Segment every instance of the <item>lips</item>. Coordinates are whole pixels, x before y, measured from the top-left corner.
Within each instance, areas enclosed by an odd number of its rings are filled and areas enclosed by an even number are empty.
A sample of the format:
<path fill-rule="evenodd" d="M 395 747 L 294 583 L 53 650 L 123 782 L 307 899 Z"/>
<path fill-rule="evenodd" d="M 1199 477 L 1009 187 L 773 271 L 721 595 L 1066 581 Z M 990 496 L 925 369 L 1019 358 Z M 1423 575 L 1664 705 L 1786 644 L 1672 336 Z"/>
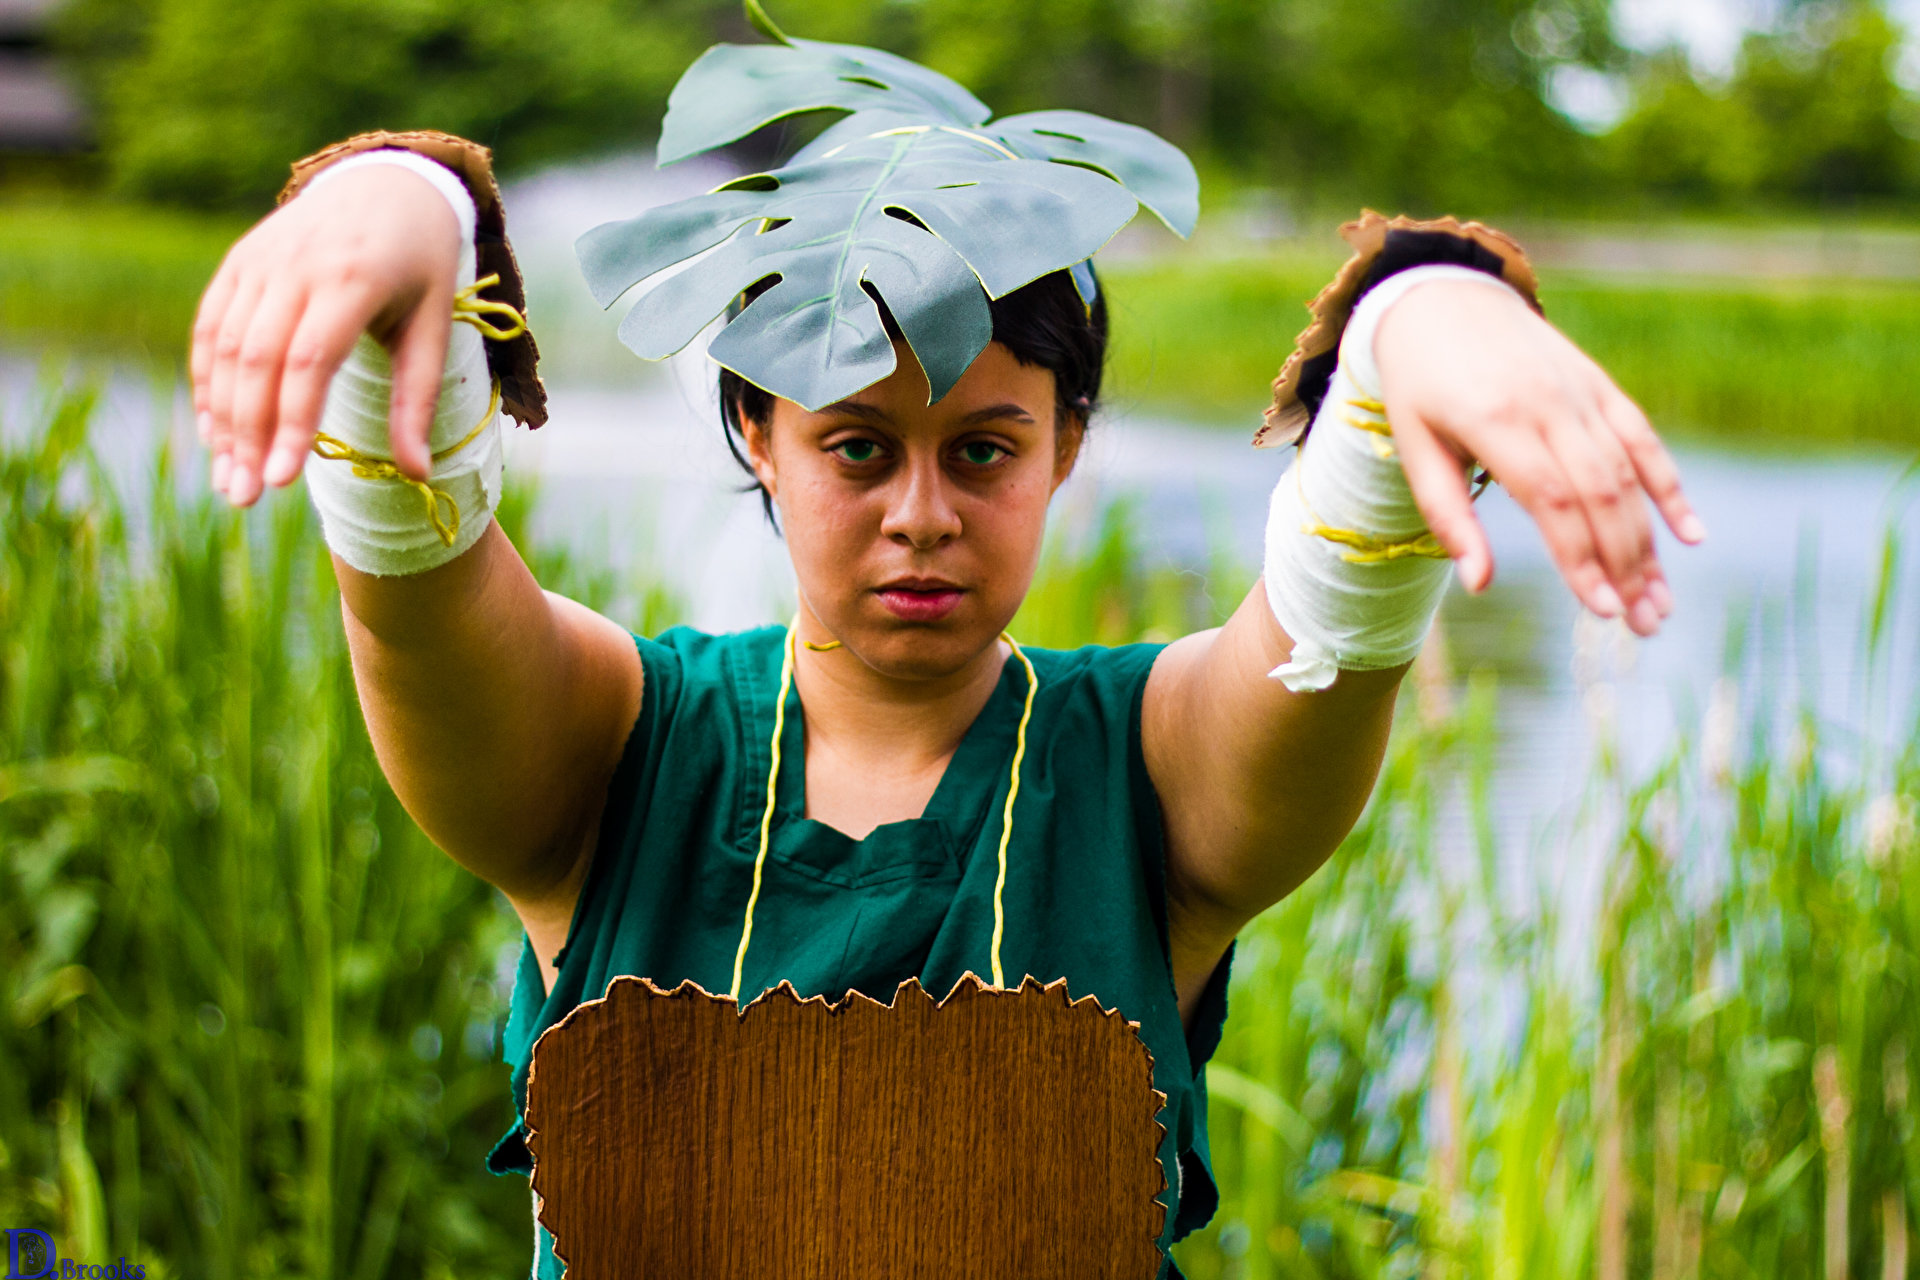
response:
<path fill-rule="evenodd" d="M 938 579 L 900 579 L 879 588 L 876 593 L 883 605 L 898 618 L 910 622 L 935 622 L 947 616 L 956 608 L 965 594 L 964 589 Z"/>

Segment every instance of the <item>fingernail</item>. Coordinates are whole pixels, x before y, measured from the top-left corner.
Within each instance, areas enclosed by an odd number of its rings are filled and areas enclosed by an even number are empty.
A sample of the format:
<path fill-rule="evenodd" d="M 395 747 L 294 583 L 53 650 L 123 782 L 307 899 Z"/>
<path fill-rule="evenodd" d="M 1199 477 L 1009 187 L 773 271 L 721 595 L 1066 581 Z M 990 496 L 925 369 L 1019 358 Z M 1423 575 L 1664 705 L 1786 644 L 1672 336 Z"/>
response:
<path fill-rule="evenodd" d="M 265 465 L 264 474 L 267 483 L 278 486 L 286 484 L 292 479 L 296 468 L 296 460 L 292 450 L 283 445 L 276 445 L 272 450 Z"/>
<path fill-rule="evenodd" d="M 212 431 L 212 420 L 209 413 L 202 411 L 196 415 L 195 423 L 199 440 L 204 444 L 210 442 Z"/>
<path fill-rule="evenodd" d="M 1706 540 L 1707 532 L 1705 525 L 1696 514 L 1688 513 L 1681 521 L 1678 532 L 1681 538 L 1688 543 L 1696 544 Z"/>
<path fill-rule="evenodd" d="M 1644 597 L 1634 603 L 1630 616 L 1630 624 L 1635 631 L 1643 635 L 1650 635 L 1658 629 L 1662 617 L 1650 599 Z"/>
<path fill-rule="evenodd" d="M 1656 578 L 1649 581 L 1647 595 L 1662 618 L 1670 616 L 1673 608 L 1673 597 L 1670 589 L 1664 581 Z"/>
<path fill-rule="evenodd" d="M 1592 591 L 1592 606 L 1595 612 L 1601 616 L 1609 618 L 1619 616 L 1624 610 L 1624 603 L 1616 590 L 1610 584 L 1602 582 Z"/>
<path fill-rule="evenodd" d="M 232 460 L 229 454 L 222 453 L 216 455 L 212 465 L 210 482 L 214 491 L 224 496 L 230 476 Z"/>
<path fill-rule="evenodd" d="M 238 462 L 233 465 L 227 492 L 229 499 L 235 506 L 243 506 L 252 502 L 258 496 L 258 481 L 250 466 L 246 463 Z"/>

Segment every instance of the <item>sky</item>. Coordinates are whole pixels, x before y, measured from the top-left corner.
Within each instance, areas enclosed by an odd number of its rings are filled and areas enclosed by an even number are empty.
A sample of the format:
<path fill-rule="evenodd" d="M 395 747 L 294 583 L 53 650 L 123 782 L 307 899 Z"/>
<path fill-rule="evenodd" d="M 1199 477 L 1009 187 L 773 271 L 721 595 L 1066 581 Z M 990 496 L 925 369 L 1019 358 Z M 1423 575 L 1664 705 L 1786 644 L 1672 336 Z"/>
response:
<path fill-rule="evenodd" d="M 1686 46 L 1695 65 L 1704 72 L 1724 74 L 1730 71 L 1741 38 L 1746 30 L 1765 25 L 1783 8 L 1781 0 L 1616 0 L 1614 11 L 1617 32 L 1626 43 L 1645 49 L 1677 42 Z M 1920 30 L 1920 0 L 1889 0 L 1888 10 L 1911 31 Z"/>
<path fill-rule="evenodd" d="M 1616 35 L 1628 46 L 1649 50 L 1677 43 L 1685 47 L 1694 66 L 1709 77 L 1730 75 L 1741 39 L 1747 31 L 1768 25 L 1784 6 L 1783 0 L 1615 0 L 1613 11 Z M 1554 72 L 1548 93 L 1555 106 L 1584 127 L 1601 132 L 1616 122 L 1626 106 L 1624 87 L 1614 78 L 1584 67 L 1569 65 Z M 1920 35 L 1920 0 L 1887 0 L 1887 10 L 1912 33 Z M 1920 88 L 1920 46 L 1911 33 L 1898 77 L 1911 88 Z"/>

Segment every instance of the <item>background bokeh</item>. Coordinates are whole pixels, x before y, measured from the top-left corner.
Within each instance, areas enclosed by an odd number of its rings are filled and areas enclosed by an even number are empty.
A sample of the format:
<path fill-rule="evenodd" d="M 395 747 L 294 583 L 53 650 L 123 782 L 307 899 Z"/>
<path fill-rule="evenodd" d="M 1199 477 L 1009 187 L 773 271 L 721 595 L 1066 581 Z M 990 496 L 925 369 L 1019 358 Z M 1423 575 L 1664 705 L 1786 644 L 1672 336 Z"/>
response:
<path fill-rule="evenodd" d="M 1920 531 L 1920 5 L 1825 0 L 777 0 L 772 15 L 794 35 L 883 45 L 957 76 L 999 112 L 1071 105 L 1151 126 L 1189 149 L 1203 174 L 1203 223 L 1191 243 L 1131 227 L 1100 258 L 1116 331 L 1108 389 L 1083 466 L 1058 500 L 1044 569 L 1014 632 L 1038 645 L 1162 639 L 1221 620 L 1253 581 L 1265 495 L 1284 459 L 1244 449 L 1270 380 L 1342 250 L 1332 228 L 1359 208 L 1489 218 L 1519 235 L 1540 265 L 1548 315 L 1601 360 L 1671 441 L 1714 536 L 1699 552 L 1661 541 L 1681 608 L 1654 642 L 1578 617 L 1519 510 L 1496 490 L 1481 503 L 1501 573 L 1487 597 L 1453 598 L 1407 690 L 1381 789 L 1339 856 L 1241 939 L 1228 1033 L 1209 1078 L 1222 1212 L 1177 1255 L 1191 1278 L 1920 1276 L 1920 580 L 1910 550 Z M 323 551 L 298 486 L 241 517 L 211 499 L 184 410 L 180 367 L 195 300 L 229 243 L 268 209 L 292 159 L 363 128 L 440 127 L 494 146 L 555 406 L 550 427 L 512 437 L 504 525 L 544 581 L 640 631 L 775 622 L 790 609 L 790 575 L 719 444 L 700 351 L 645 367 L 620 350 L 570 262 L 575 234 L 776 159 L 820 122 L 771 128 L 723 156 L 658 173 L 647 155 L 674 77 L 712 41 L 757 38 L 729 0 L 0 0 L 0 1226 L 50 1230 L 64 1258 L 142 1263 L 150 1277 L 523 1275 L 531 1241 L 527 1186 L 479 1167 L 509 1117 L 498 1030 L 518 932 L 500 900 L 433 850 L 386 789 L 360 723 Z"/>

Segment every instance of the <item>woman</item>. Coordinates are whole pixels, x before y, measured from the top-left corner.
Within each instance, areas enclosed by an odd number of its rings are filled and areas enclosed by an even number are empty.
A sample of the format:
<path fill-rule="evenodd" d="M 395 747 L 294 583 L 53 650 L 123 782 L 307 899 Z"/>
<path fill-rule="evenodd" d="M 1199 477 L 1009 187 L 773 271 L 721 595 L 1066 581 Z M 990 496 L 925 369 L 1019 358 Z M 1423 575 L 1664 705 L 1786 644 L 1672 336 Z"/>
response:
<path fill-rule="evenodd" d="M 585 239 L 581 256 L 604 302 L 682 258 L 720 248 L 640 302 L 623 331 L 642 354 L 666 354 L 732 296 L 736 318 L 715 346 L 728 425 L 791 550 L 800 596 L 794 626 L 712 638 L 681 629 L 647 640 L 539 586 L 489 515 L 498 487 L 497 401 L 532 426 L 545 417 L 528 343 L 502 304 L 475 301 L 476 250 L 518 293 L 483 150 L 436 135 L 370 135 L 296 167 L 301 192 L 237 243 L 209 288 L 193 335 L 194 398 L 217 489 L 242 507 L 306 469 L 334 557 L 361 700 L 388 779 L 429 836 L 509 897 L 527 933 L 508 1046 L 522 1090 L 533 1037 L 622 972 L 749 996 L 786 979 L 804 995 L 889 994 L 908 976 L 940 994 L 967 971 L 1058 979 L 1139 1021 L 1166 1104 L 1166 1246 L 1212 1214 L 1201 1069 L 1218 1036 L 1232 938 L 1326 860 L 1361 812 L 1381 763 L 1397 685 L 1429 624 L 1452 560 L 1469 591 L 1485 589 L 1494 565 L 1470 502 L 1473 465 L 1494 474 L 1538 523 L 1559 568 L 1584 605 L 1651 635 L 1673 604 L 1654 553 L 1646 496 L 1685 542 L 1705 535 L 1647 421 L 1597 366 L 1536 314 L 1518 249 L 1482 228 L 1361 224 L 1362 253 L 1330 290 L 1281 381 L 1271 428 L 1316 426 L 1276 491 L 1264 573 L 1225 626 L 1162 646 L 1024 652 L 1003 635 L 1033 578 L 1050 497 L 1072 471 L 1098 395 L 1106 316 L 1086 258 L 1113 230 L 1087 221 L 1101 201 L 1180 203 L 1182 166 L 1104 121 L 993 123 L 966 91 L 886 54 L 782 41 L 719 56 L 828 86 L 709 127 L 705 146 L 790 111 L 828 105 L 856 113 L 786 168 Z M 821 265 L 802 198 L 895 174 L 924 145 L 936 179 L 897 199 L 856 201 L 838 248 L 885 241 L 873 264 L 790 306 L 777 293 Z M 995 230 L 968 249 L 968 222 L 937 205 L 962 187 Z M 496 1170 L 529 1166 L 518 1128 L 494 1155 Z M 741 97 L 689 92 L 690 72 L 672 110 Z"/>

